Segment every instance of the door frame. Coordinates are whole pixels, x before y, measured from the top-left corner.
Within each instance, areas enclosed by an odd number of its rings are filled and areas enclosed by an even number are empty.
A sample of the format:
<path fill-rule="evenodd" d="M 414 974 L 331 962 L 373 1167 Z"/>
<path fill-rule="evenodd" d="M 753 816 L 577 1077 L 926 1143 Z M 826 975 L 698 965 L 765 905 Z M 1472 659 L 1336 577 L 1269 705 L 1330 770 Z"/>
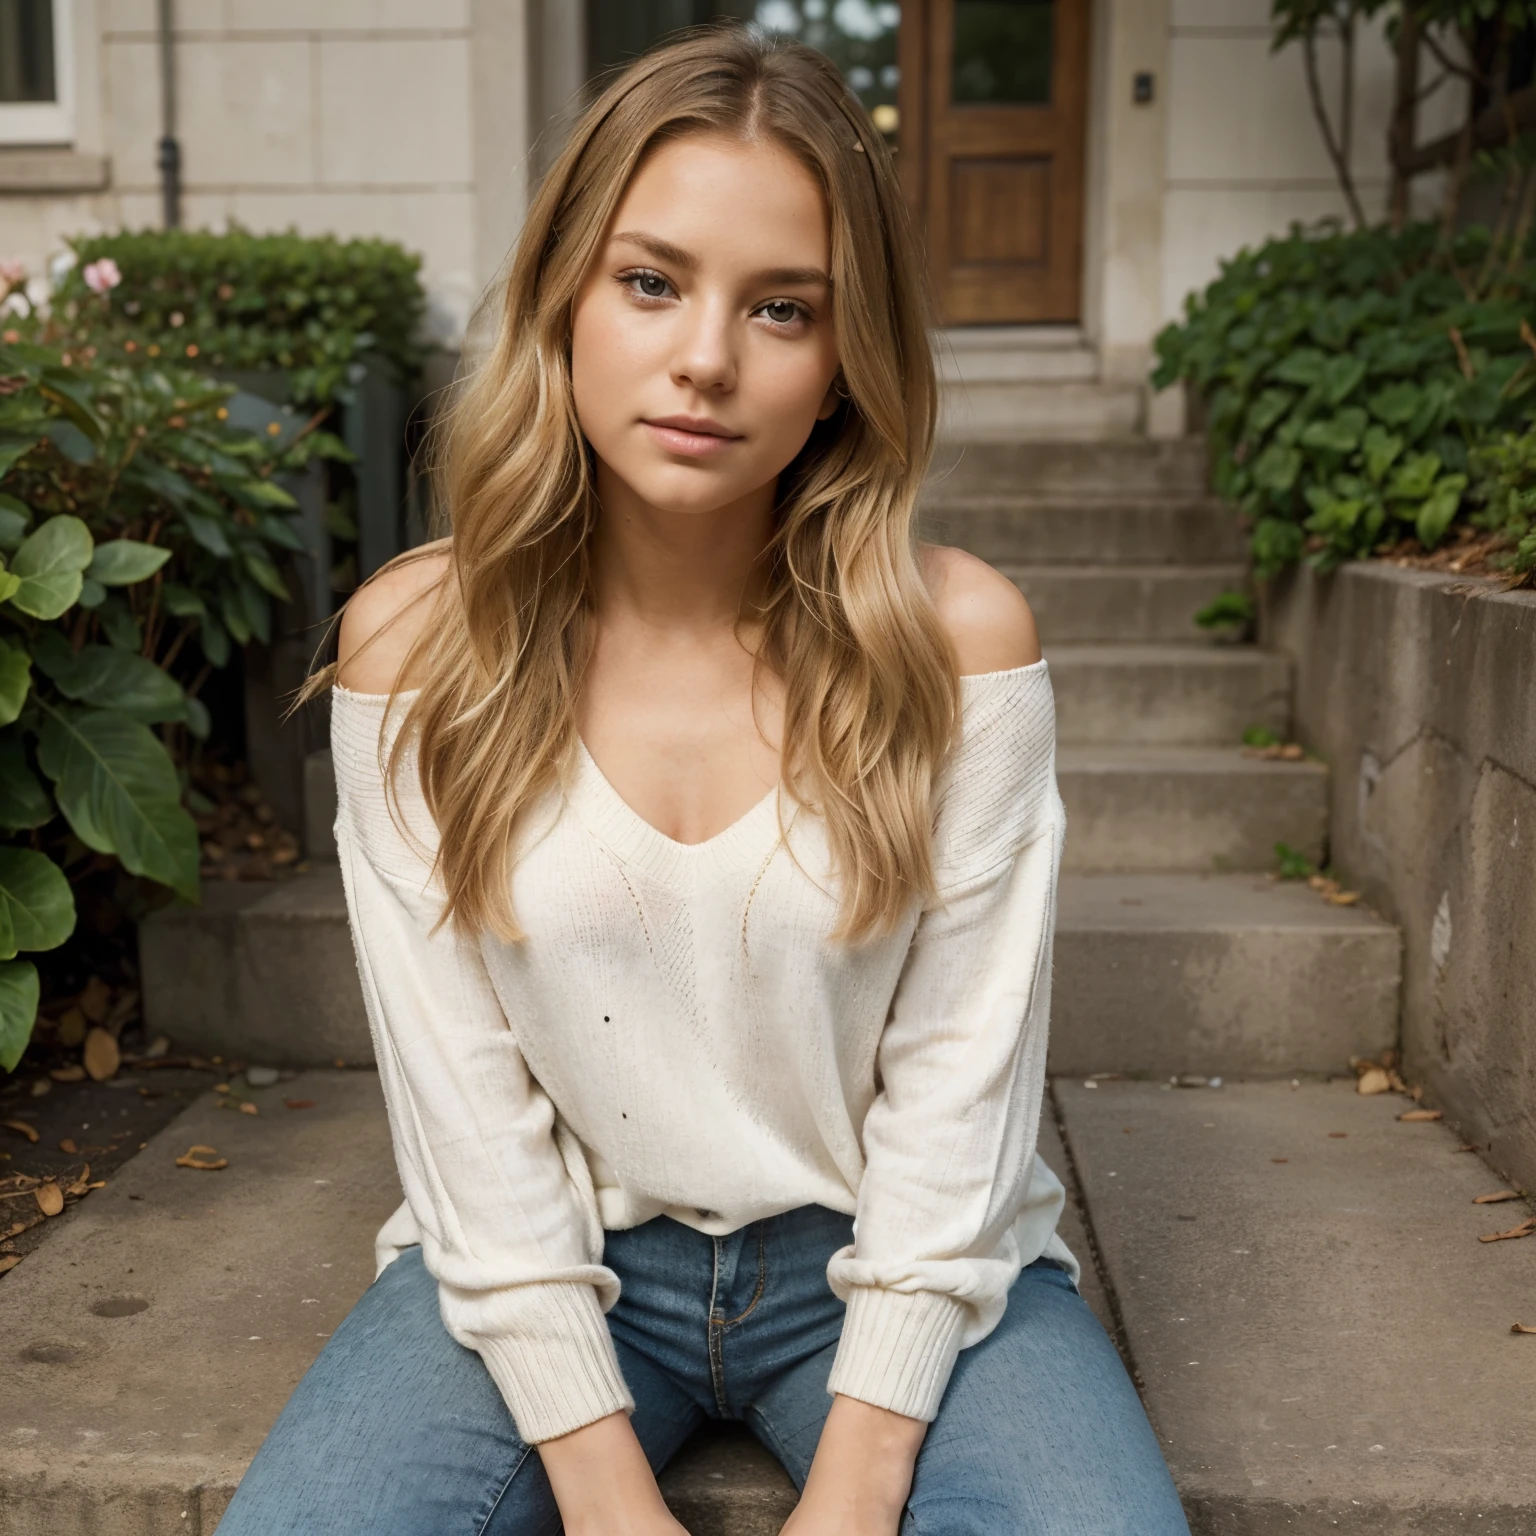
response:
<path fill-rule="evenodd" d="M 1123 9 L 1128 0 L 1062 0 L 1062 4 L 1082 6 L 1087 34 L 1082 56 L 1083 140 L 1079 153 L 1078 217 L 1075 243 L 1076 320 L 993 322 L 1019 326 L 1075 324 L 1087 331 L 1095 328 L 1088 310 L 1100 294 L 1091 272 L 1099 220 L 1095 194 L 1103 192 L 1102 143 L 1103 74 L 1106 30 L 1121 19 L 1109 13 Z M 899 178 L 913 222 L 924 248 L 928 250 L 928 217 L 932 196 L 929 167 L 933 61 L 929 45 L 935 0 L 903 0 L 898 42 Z M 937 304 L 938 282 L 934 272 L 933 290 Z M 915 143 L 909 126 L 916 125 Z"/>

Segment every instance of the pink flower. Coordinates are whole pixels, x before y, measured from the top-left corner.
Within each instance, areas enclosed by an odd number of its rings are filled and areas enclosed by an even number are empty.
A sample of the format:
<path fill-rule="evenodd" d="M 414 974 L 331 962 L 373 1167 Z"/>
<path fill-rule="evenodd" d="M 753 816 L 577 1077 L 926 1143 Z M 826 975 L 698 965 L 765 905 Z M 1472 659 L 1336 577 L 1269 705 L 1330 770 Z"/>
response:
<path fill-rule="evenodd" d="M 6 292 L 23 284 L 26 277 L 26 266 L 21 260 L 13 259 L 0 261 L 0 293 Z"/>
<path fill-rule="evenodd" d="M 84 268 L 82 275 L 87 286 L 97 295 L 104 295 L 122 282 L 122 276 L 114 259 L 106 257 L 91 263 Z"/>

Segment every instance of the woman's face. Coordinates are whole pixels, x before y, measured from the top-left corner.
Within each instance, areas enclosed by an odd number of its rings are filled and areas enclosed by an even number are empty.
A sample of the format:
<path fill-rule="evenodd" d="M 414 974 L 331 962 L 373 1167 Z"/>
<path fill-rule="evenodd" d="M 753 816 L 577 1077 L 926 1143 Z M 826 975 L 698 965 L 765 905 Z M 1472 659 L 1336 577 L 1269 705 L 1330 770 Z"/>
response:
<path fill-rule="evenodd" d="M 835 409 L 838 360 L 831 305 L 829 219 L 818 183 L 799 161 L 773 144 L 699 133 L 663 143 L 647 156 L 626 190 L 600 251 L 577 296 L 573 317 L 572 372 L 577 417 L 602 466 L 651 507 L 677 513 L 710 513 L 771 485 L 804 445 L 815 422 Z"/>

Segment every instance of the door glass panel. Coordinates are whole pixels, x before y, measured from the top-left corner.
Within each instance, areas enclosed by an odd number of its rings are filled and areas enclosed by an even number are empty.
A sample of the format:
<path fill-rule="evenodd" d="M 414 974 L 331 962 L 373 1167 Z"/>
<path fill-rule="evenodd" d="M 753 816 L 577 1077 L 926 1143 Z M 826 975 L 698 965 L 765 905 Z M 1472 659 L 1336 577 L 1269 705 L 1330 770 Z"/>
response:
<path fill-rule="evenodd" d="M 1054 36 L 1054 0 L 954 0 L 953 60 L 950 97 L 954 105 L 1047 105 L 1052 99 L 1051 79 Z"/>
<path fill-rule="evenodd" d="M 878 131 L 893 141 L 898 127 L 897 98 L 899 79 L 896 50 L 901 5 L 883 0 L 730 0 L 589 0 L 591 55 L 596 70 L 627 62 L 678 28 L 730 18 L 752 24 L 764 31 L 796 38 L 829 55 L 870 112 Z"/>
<path fill-rule="evenodd" d="M 56 98 L 53 40 L 52 0 L 0 0 L 0 102 L 11 103 L 53 102 Z"/>

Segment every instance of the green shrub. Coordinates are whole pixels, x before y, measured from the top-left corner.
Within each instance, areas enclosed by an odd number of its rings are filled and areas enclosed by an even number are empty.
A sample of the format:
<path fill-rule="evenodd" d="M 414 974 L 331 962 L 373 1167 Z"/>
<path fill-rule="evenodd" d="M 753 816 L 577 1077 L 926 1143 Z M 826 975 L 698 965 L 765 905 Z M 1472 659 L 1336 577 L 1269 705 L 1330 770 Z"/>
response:
<path fill-rule="evenodd" d="M 76 263 L 57 285 L 52 309 L 66 344 L 121 347 L 223 371 L 273 369 L 286 371 L 293 400 L 318 405 L 346 395 L 351 367 L 362 354 L 376 351 L 405 379 L 421 365 L 419 333 L 425 306 L 418 258 L 392 242 L 375 239 L 339 240 L 333 236 L 259 235 L 234 227 L 225 233 L 167 230 L 85 236 L 70 242 Z M 119 282 L 94 289 L 86 279 L 88 269 L 107 260 Z"/>
<path fill-rule="evenodd" d="M 227 663 L 234 642 L 268 635 L 273 601 L 288 597 L 279 564 L 284 552 L 304 548 L 290 517 L 294 499 L 271 477 L 329 446 L 319 433 L 292 442 L 235 431 L 228 423 L 230 390 L 186 369 L 67 364 L 58 351 L 25 343 L 0 344 L 0 763 L 0 1068 L 13 1069 L 30 1035 L 39 996 L 38 970 L 18 954 L 53 949 L 70 937 L 76 915 L 69 874 L 105 853 L 126 869 L 196 899 L 199 857 L 196 829 L 182 803 L 183 782 L 168 744 L 206 736 L 210 717 L 196 694 L 211 670 Z"/>
<path fill-rule="evenodd" d="M 1251 519 L 1254 567 L 1269 576 L 1307 554 L 1321 568 L 1366 555 L 1412 533 L 1426 549 L 1437 546 L 1454 520 L 1469 513 L 1469 449 L 1529 420 L 1536 383 L 1536 339 L 1526 322 L 1536 290 L 1530 268 L 1504 271 L 1482 291 L 1473 275 L 1490 272 L 1488 232 L 1472 229 L 1446 249 L 1437 226 L 1419 224 L 1391 230 L 1301 229 L 1224 262 L 1219 279 L 1187 302 L 1185 321 L 1168 326 L 1157 339 L 1156 387 L 1189 380 L 1205 397 L 1217 490 Z"/>
<path fill-rule="evenodd" d="M 1536 430 L 1516 434 L 1511 432 L 1478 447 L 1472 454 L 1473 497 L 1480 504 L 1471 521 L 1499 536 L 1508 553 L 1494 556 L 1492 561 L 1522 575 L 1536 570 Z"/>

